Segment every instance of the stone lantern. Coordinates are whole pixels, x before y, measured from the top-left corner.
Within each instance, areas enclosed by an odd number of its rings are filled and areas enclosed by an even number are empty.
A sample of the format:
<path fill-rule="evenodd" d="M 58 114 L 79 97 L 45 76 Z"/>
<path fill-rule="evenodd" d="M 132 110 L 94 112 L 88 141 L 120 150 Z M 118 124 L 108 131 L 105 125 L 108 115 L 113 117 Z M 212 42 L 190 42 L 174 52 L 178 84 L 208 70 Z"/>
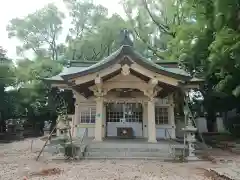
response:
<path fill-rule="evenodd" d="M 68 133 L 70 128 L 69 125 L 68 125 L 62 120 L 60 120 L 57 126 L 57 136 L 62 138 L 63 139 L 67 138 L 68 137 Z"/>
<path fill-rule="evenodd" d="M 186 159 L 190 161 L 193 160 L 198 160 L 198 157 L 196 157 L 195 150 L 195 141 L 196 143 L 195 133 L 197 132 L 197 128 L 194 127 L 192 122 L 192 118 L 193 118 L 190 112 L 188 105 L 185 105 L 184 109 L 185 121 L 187 121 L 186 126 L 186 127 L 182 129 L 184 132 L 184 140 L 187 142 L 188 146 L 188 155 Z"/>

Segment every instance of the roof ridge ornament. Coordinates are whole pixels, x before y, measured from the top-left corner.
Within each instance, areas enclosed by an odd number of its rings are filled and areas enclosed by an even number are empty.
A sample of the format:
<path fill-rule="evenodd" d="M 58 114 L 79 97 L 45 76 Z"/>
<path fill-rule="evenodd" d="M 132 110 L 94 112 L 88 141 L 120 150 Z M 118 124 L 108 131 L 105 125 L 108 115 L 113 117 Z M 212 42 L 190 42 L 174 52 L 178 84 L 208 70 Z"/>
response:
<path fill-rule="evenodd" d="M 121 40 L 121 46 L 127 45 L 129 46 L 133 46 L 133 35 L 132 31 L 125 28 L 126 29 L 122 29 L 120 32 Z"/>
<path fill-rule="evenodd" d="M 121 73 L 125 76 L 129 75 L 130 73 L 130 67 L 126 64 L 122 66 L 122 69 Z"/>

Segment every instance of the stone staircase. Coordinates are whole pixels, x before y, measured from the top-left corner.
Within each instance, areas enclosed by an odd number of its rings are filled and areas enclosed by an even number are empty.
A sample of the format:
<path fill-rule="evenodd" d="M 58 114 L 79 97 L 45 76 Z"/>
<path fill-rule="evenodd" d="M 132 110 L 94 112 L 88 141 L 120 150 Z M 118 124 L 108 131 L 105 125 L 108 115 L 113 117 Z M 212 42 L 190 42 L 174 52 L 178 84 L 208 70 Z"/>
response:
<path fill-rule="evenodd" d="M 78 140 L 75 139 L 73 143 L 75 146 L 79 147 L 78 156 L 81 159 L 149 159 L 172 160 L 183 155 L 184 145 L 181 143 L 170 141 L 163 140 L 156 143 L 149 143 L 145 140 L 132 139 L 130 140 L 116 139 L 118 140 L 105 140 L 102 142 L 95 142 L 91 139 L 85 139 L 82 143 Z M 60 145 L 61 141 L 59 138 L 53 138 L 50 142 L 46 147 L 44 151 L 46 151 L 54 155 L 61 153 L 64 153 L 64 148 Z"/>
<path fill-rule="evenodd" d="M 180 156 L 182 155 L 183 147 L 181 144 L 171 144 L 171 146 L 169 146 L 169 142 L 148 143 L 146 142 L 134 142 L 134 140 L 132 140 L 132 142 L 123 141 L 119 141 L 117 139 L 114 143 L 114 141 L 110 142 L 106 141 L 100 142 L 93 142 L 87 145 L 85 150 L 84 157 L 86 159 L 153 159 L 170 160 L 175 158 L 175 156 Z"/>

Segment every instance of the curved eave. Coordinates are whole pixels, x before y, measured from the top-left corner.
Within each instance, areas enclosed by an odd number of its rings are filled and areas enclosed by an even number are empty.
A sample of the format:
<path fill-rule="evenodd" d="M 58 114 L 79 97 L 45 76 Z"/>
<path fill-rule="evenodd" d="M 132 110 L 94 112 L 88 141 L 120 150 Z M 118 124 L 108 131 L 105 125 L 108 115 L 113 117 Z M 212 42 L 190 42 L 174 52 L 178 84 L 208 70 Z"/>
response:
<path fill-rule="evenodd" d="M 56 83 L 61 84 L 65 84 L 65 81 L 64 80 L 60 80 L 59 78 L 59 80 L 50 78 L 45 78 L 43 79 L 42 79 L 45 83 L 49 84 Z"/>
<path fill-rule="evenodd" d="M 193 78 L 189 81 L 192 83 L 202 83 L 206 80 L 203 79 L 194 77 L 195 78 Z"/>
<path fill-rule="evenodd" d="M 185 82 L 179 82 L 179 86 L 187 89 L 200 89 L 200 87 L 204 84 L 205 80 L 203 79 L 195 78 L 190 79 L 189 81 Z"/>
<path fill-rule="evenodd" d="M 168 69 L 156 64 L 153 62 L 148 60 L 135 51 L 134 51 L 133 47 L 129 46 L 121 46 L 119 49 L 106 58 L 91 66 L 79 72 L 78 72 L 71 74 L 60 76 L 65 80 L 80 77 L 90 74 L 95 73 L 104 69 L 108 68 L 113 65 L 117 63 L 120 63 L 127 60 L 124 60 L 124 57 L 128 57 L 137 64 L 141 65 L 141 66 L 150 70 L 156 73 L 160 74 L 177 79 L 188 81 L 192 78 L 190 75 L 186 75 L 178 74 L 168 70 Z"/>
<path fill-rule="evenodd" d="M 72 86 L 67 82 L 66 82 L 63 80 L 57 80 L 49 78 L 47 78 L 43 79 L 44 82 L 52 87 L 56 87 L 68 89 L 70 87 L 68 86 Z"/>
<path fill-rule="evenodd" d="M 46 80 L 48 81 L 44 81 L 48 84 L 66 84 L 66 85 L 68 84 L 64 81 L 54 80 Z"/>

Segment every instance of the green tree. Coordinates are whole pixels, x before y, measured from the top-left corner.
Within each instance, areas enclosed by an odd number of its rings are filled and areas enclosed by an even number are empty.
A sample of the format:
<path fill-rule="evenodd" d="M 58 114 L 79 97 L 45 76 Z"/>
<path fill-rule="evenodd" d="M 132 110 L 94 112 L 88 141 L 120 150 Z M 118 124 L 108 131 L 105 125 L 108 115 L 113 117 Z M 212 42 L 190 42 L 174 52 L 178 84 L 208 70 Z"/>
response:
<path fill-rule="evenodd" d="M 7 58 L 6 53 L 6 52 L 1 46 L 0 49 L 0 132 L 5 131 L 5 121 L 9 116 L 9 110 L 10 106 L 8 94 L 6 91 L 6 87 L 7 88 L 13 84 L 15 80 L 13 73 L 14 68 L 13 64 L 11 60 Z"/>
<path fill-rule="evenodd" d="M 175 37 L 177 28 L 181 23 L 185 21 L 186 17 L 186 12 L 183 6 L 183 0 L 160 0 L 156 1 L 150 0 L 123 0 L 122 3 L 126 14 L 131 23 L 137 38 L 143 42 L 146 46 L 152 53 L 152 55 L 161 58 L 165 57 L 165 52 L 167 48 L 168 41 Z"/>
<path fill-rule="evenodd" d="M 168 54 L 170 58 L 180 60 L 181 65 L 191 73 L 196 75 L 199 74 L 206 78 L 206 85 L 204 91 L 206 101 L 205 106 L 208 112 L 208 127 L 209 131 L 212 131 L 215 123 L 215 112 L 219 110 L 223 111 L 225 108 L 226 112 L 228 107 L 225 103 L 222 107 L 217 108 L 213 103 L 215 102 L 214 98 L 218 97 L 219 92 L 223 93 L 223 97 L 228 96 L 232 97 L 232 95 L 238 98 L 240 94 L 240 86 L 238 79 L 240 75 L 239 62 L 239 40 L 240 30 L 238 25 L 239 23 L 239 12 L 240 2 L 236 0 L 223 1 L 221 0 L 211 0 L 207 1 L 197 0 L 185 0 L 184 6 L 189 10 L 189 20 L 181 24 L 176 31 L 176 36 L 168 43 Z"/>
<path fill-rule="evenodd" d="M 32 61 L 26 59 L 17 61 L 17 66 L 15 71 L 17 84 L 16 88 L 11 93 L 12 100 L 12 104 L 14 104 L 14 116 L 17 117 L 23 117 L 21 116 L 27 117 L 28 120 L 32 120 L 33 123 L 39 122 L 43 123 L 44 120 L 47 120 L 51 114 L 55 114 L 55 108 L 49 107 L 48 100 L 48 95 L 50 90 L 48 86 L 43 82 L 43 79 L 57 75 L 61 71 L 62 67 L 57 61 L 53 61 L 49 59 L 38 58 Z"/>
<path fill-rule="evenodd" d="M 85 33 L 80 42 L 77 38 L 73 41 L 78 41 L 76 48 L 77 49 L 76 54 L 77 59 L 79 59 L 87 61 L 91 60 L 92 61 L 97 61 L 109 55 L 118 48 L 120 47 L 120 30 L 129 27 L 129 23 L 124 20 L 119 16 L 114 14 L 114 15 L 99 22 L 94 32 L 91 32 Z M 70 53 L 71 56 L 71 49 L 69 49 Z"/>
<path fill-rule="evenodd" d="M 238 24 L 240 23 L 239 15 L 240 11 L 239 12 L 240 2 L 236 0 L 226 1 L 222 1 L 216 0 L 214 4 L 215 12 L 214 23 L 215 33 L 215 37 L 212 43 L 209 48 L 210 52 L 209 60 L 210 64 L 209 71 L 214 73 L 214 74 L 218 79 L 219 81 L 216 87 L 216 90 L 223 92 L 227 94 L 233 94 L 238 97 L 240 94 L 240 84 L 239 80 L 240 74 L 240 60 L 239 62 L 240 54 L 239 55 L 240 47 L 240 42 L 239 44 L 240 36 L 240 29 Z"/>
<path fill-rule="evenodd" d="M 41 9 L 23 18 L 16 18 L 12 19 L 7 27 L 8 34 L 10 38 L 14 37 L 18 39 L 22 44 L 21 46 L 17 47 L 17 53 L 23 55 L 25 51 L 31 50 L 39 57 L 51 57 L 52 60 L 58 60 L 58 46 L 57 41 L 62 29 L 62 19 L 64 18 L 64 14 L 58 10 L 56 6 L 52 4 L 48 4 L 48 5 Z"/>
<path fill-rule="evenodd" d="M 86 0 L 64 0 L 65 4 L 69 11 L 69 14 L 72 20 L 71 22 L 72 26 L 69 30 L 69 34 L 66 39 L 69 45 L 69 49 L 71 54 L 71 59 L 74 60 L 77 58 L 83 58 L 84 56 L 84 50 L 81 49 L 83 45 L 82 41 L 86 34 L 90 34 L 95 32 L 97 27 L 98 27 L 99 22 L 106 19 L 108 12 L 106 8 L 100 5 L 95 5 L 92 1 Z"/>

